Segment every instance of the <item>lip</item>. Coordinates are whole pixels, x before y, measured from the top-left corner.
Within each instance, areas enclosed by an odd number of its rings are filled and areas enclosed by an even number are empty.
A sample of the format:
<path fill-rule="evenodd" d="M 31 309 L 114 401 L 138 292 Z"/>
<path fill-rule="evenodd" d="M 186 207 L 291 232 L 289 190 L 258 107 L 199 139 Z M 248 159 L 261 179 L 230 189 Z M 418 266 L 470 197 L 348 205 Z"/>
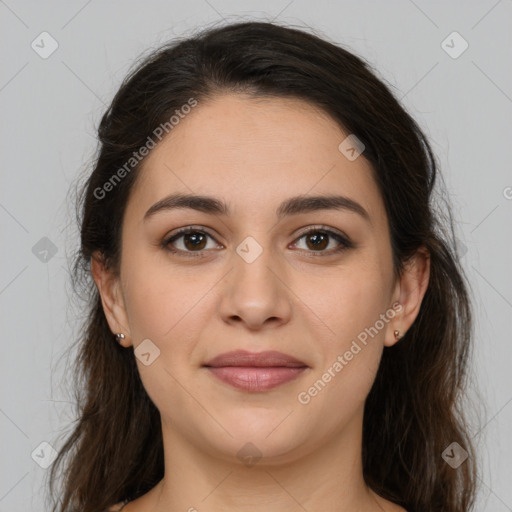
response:
<path fill-rule="evenodd" d="M 243 367 L 259 367 L 263 368 L 274 367 L 307 367 L 305 363 L 289 355 L 276 351 L 267 351 L 255 353 L 243 350 L 237 350 L 218 355 L 204 364 L 204 366 L 213 367 L 228 367 L 232 366 Z"/>
<path fill-rule="evenodd" d="M 254 392 L 265 391 L 279 386 L 296 378 L 309 367 L 303 362 L 289 355 L 274 351 L 268 351 L 257 353 L 239 350 L 220 354 L 203 365 L 216 377 L 222 381 L 236 388 Z"/>

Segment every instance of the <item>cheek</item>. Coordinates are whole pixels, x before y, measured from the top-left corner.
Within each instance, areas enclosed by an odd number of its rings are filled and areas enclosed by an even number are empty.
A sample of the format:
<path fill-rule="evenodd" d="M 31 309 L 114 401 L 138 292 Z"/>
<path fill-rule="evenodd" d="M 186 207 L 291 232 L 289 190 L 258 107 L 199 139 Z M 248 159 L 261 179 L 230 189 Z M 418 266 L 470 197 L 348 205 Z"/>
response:
<path fill-rule="evenodd" d="M 190 381 L 190 373 L 198 363 L 195 347 L 202 334 L 205 325 L 211 317 L 211 295 L 206 295 L 218 280 L 217 276 L 200 275 L 194 269 L 178 271 L 159 258 L 149 258 L 134 251 L 125 259 L 126 271 L 124 280 L 126 309 L 135 350 L 143 340 L 149 339 L 158 349 L 158 357 L 151 365 L 145 366 L 139 359 L 137 362 L 143 383 L 151 397 L 167 397 L 168 401 L 178 399 L 175 377 L 180 382 Z"/>
<path fill-rule="evenodd" d="M 307 295 L 309 299 L 308 304 L 313 312 L 320 318 L 325 320 L 325 325 L 329 327 L 329 333 L 327 347 L 333 347 L 337 352 L 350 345 L 351 341 L 368 329 L 373 327 L 389 307 L 390 287 L 389 280 L 378 265 L 362 265 L 348 267 L 330 276 L 328 288 L 324 288 L 322 292 L 315 292 L 310 288 Z M 377 340 L 383 339 L 387 324 L 383 326 L 380 321 L 377 326 L 379 333 L 371 338 Z"/>
<path fill-rule="evenodd" d="M 367 348 L 361 347 L 361 351 L 353 356 L 351 360 L 347 361 L 345 356 L 344 362 L 335 359 L 310 379 L 296 397 L 296 407 L 299 411 L 303 421 L 301 427 L 306 432 L 316 431 L 321 432 L 323 437 L 335 434 L 355 420 L 359 421 L 363 416 L 364 404 L 374 382 L 380 359 L 381 352 L 377 347 Z M 344 352 L 338 355 L 343 356 Z"/>
<path fill-rule="evenodd" d="M 143 340 L 149 339 L 157 348 L 158 357 L 151 356 L 151 364 L 145 365 L 142 359 L 135 359 L 144 388 L 159 411 L 186 411 L 195 406 L 181 386 L 191 381 L 194 361 L 190 361 L 194 354 L 194 347 L 207 316 L 204 310 L 207 303 L 200 299 L 214 283 L 195 281 L 182 273 L 170 272 L 168 267 L 153 264 L 144 266 L 141 259 L 135 260 L 135 256 L 126 259 L 126 268 L 134 269 L 125 274 L 126 300 L 126 307 L 135 350 Z"/>
<path fill-rule="evenodd" d="M 204 278 L 200 281 L 185 272 L 178 272 L 159 258 L 150 258 L 142 253 L 133 252 L 125 259 L 126 271 L 123 283 L 125 290 L 125 300 L 127 313 L 135 343 L 144 338 L 149 338 L 161 343 L 169 343 L 181 331 L 189 332 L 183 327 L 191 322 L 199 310 L 198 306 L 205 292 L 211 285 Z"/>
<path fill-rule="evenodd" d="M 356 270 L 353 266 L 350 270 L 340 272 L 330 280 L 329 293 L 312 295 L 310 289 L 308 305 L 315 315 L 322 319 L 327 327 L 321 330 L 327 334 L 315 338 L 321 346 L 322 355 L 317 368 L 301 391 L 304 395 L 297 397 L 299 403 L 318 412 L 319 417 L 325 417 L 325 411 L 332 407 L 338 410 L 340 415 L 348 414 L 363 404 L 371 388 L 378 369 L 382 353 L 384 336 L 390 319 L 385 316 L 388 309 L 389 286 L 384 275 L 377 267 L 360 265 Z M 340 416 L 328 415 L 333 421 L 332 427 L 340 423 Z M 314 421 L 315 413 L 309 417 Z"/>
<path fill-rule="evenodd" d="M 330 303 L 339 305 L 326 322 L 334 332 L 318 340 L 322 347 L 321 363 L 316 367 L 304 384 L 296 398 L 309 428 L 331 433 L 336 432 L 350 421 L 358 410 L 362 409 L 375 379 L 383 350 L 383 338 L 386 327 L 380 328 L 380 315 L 385 312 L 382 294 L 376 292 L 376 288 L 359 282 L 355 287 L 347 287 L 330 298 Z"/>

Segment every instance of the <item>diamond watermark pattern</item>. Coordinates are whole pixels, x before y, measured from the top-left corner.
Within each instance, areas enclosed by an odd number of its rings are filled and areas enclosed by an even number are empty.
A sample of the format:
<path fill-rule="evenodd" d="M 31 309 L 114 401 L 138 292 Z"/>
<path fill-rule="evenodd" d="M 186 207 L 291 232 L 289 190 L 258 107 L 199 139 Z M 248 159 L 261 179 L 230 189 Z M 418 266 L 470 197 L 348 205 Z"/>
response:
<path fill-rule="evenodd" d="M 38 241 L 32 248 L 32 252 L 41 262 L 46 263 L 57 253 L 58 249 L 55 245 L 49 238 L 45 236 Z"/>
<path fill-rule="evenodd" d="M 136 357 L 146 366 L 151 365 L 160 355 L 160 349 L 149 339 L 145 339 L 140 343 L 134 351 Z"/>
<path fill-rule="evenodd" d="M 48 442 L 44 441 L 39 444 L 33 451 L 31 454 L 32 459 L 38 464 L 41 468 L 46 469 L 54 462 L 58 454 L 58 453 Z"/>
<path fill-rule="evenodd" d="M 469 46 L 468 42 L 464 39 L 460 33 L 455 31 L 450 34 L 442 41 L 441 46 L 444 51 L 453 59 L 456 59 L 462 55 L 466 51 Z"/>
<path fill-rule="evenodd" d="M 255 261 L 259 257 L 263 251 L 263 249 L 261 246 L 253 237 L 249 236 L 242 241 L 237 247 L 236 250 L 237 254 L 243 258 L 246 263 L 251 263 Z"/>
<path fill-rule="evenodd" d="M 465 256 L 468 251 L 466 244 L 459 239 L 457 238 L 455 241 L 458 254 L 459 257 L 462 258 Z"/>
<path fill-rule="evenodd" d="M 262 456 L 262 452 L 252 443 L 248 442 L 237 452 L 237 456 L 248 468 L 253 467 L 260 460 Z"/>
<path fill-rule="evenodd" d="M 365 149 L 364 143 L 354 134 L 351 134 L 343 140 L 338 147 L 339 151 L 350 161 L 353 161 L 357 159 Z"/>
<path fill-rule="evenodd" d="M 468 454 L 457 442 L 453 442 L 444 450 L 442 454 L 442 458 L 454 469 L 456 469 L 468 458 Z"/>
<path fill-rule="evenodd" d="M 34 51 L 43 59 L 49 58 L 57 49 L 59 45 L 57 41 L 47 32 L 43 31 L 32 41 L 31 46 Z"/>

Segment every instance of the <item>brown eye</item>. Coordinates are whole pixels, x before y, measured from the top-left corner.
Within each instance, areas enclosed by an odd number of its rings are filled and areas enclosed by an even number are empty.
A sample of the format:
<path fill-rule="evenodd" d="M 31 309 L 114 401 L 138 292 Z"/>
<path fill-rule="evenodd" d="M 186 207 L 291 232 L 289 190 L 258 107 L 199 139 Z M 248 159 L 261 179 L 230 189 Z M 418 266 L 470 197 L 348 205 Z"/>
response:
<path fill-rule="evenodd" d="M 172 236 L 165 239 L 162 243 L 163 247 L 173 253 L 180 253 L 186 256 L 201 256 L 203 252 L 207 249 L 208 239 L 214 240 L 212 236 L 205 232 L 196 228 L 192 228 L 188 227 L 181 230 Z M 218 248 L 218 244 L 214 244 L 214 248 Z"/>
<path fill-rule="evenodd" d="M 308 231 L 300 236 L 298 240 L 304 239 L 306 247 L 304 250 L 314 256 L 326 256 L 343 251 L 343 250 L 354 247 L 348 238 L 336 232 L 326 229 L 315 228 Z M 333 240 L 334 240 L 334 247 L 329 250 L 326 250 Z M 297 243 L 293 245 L 299 245 Z"/>
<path fill-rule="evenodd" d="M 327 248 L 328 244 L 329 235 L 321 232 L 314 232 L 306 235 L 307 244 L 309 248 L 316 250 L 321 250 Z"/>
<path fill-rule="evenodd" d="M 190 250 L 200 250 L 205 248 L 206 242 L 206 238 L 203 233 L 195 232 L 194 233 L 190 233 L 183 235 L 183 242 L 186 248 Z"/>

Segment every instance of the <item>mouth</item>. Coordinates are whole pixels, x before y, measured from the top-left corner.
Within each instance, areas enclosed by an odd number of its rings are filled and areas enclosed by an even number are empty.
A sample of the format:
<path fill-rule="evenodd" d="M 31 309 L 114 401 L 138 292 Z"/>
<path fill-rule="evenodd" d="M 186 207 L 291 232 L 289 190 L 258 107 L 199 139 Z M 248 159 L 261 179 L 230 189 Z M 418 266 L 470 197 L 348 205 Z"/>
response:
<path fill-rule="evenodd" d="M 209 370 L 211 374 L 223 382 L 239 389 L 250 392 L 259 392 L 272 389 L 295 379 L 310 367 L 305 363 L 289 355 L 274 351 L 269 351 L 258 353 L 253 353 L 245 351 L 235 351 L 222 354 L 202 365 Z"/>

